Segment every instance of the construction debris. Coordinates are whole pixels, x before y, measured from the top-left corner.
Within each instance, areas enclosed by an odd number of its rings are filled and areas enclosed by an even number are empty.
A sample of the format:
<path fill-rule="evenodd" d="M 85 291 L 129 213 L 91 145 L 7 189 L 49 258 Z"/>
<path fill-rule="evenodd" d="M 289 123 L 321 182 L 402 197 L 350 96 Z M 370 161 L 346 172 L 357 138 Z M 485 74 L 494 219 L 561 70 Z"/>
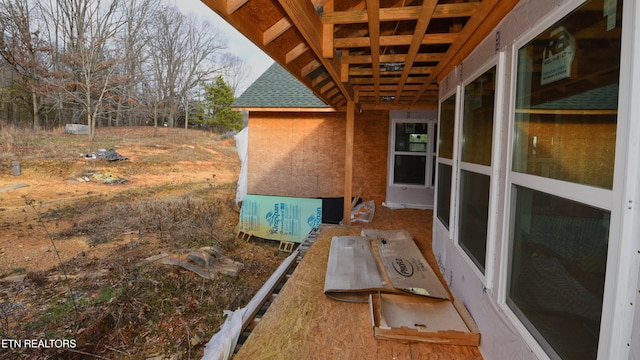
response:
<path fill-rule="evenodd" d="M 94 152 L 80 155 L 86 159 L 104 159 L 110 161 L 115 161 L 128 160 L 128 158 L 118 153 L 113 149 L 100 149 L 96 152 Z"/>
<path fill-rule="evenodd" d="M 212 280 L 217 278 L 218 274 L 233 276 L 237 276 L 238 271 L 245 267 L 242 263 L 234 261 L 217 253 L 214 255 L 210 254 L 211 248 L 204 248 L 189 252 L 186 256 L 183 254 L 158 257 L 161 264 L 179 266 L 196 274 L 206 279 Z"/>

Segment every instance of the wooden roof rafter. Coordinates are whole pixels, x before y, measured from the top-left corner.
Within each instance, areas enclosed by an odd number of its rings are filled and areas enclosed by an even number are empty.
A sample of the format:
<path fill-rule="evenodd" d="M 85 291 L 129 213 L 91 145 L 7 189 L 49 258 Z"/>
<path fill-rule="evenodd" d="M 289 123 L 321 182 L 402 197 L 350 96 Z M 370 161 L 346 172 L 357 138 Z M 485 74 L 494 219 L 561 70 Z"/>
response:
<path fill-rule="evenodd" d="M 362 108 L 395 109 L 401 107 L 431 109 L 437 108 L 438 90 L 437 82 L 468 55 L 520 0 L 240 0 L 200 0 L 220 15 L 315 93 L 321 99 L 336 109 L 355 101 L 362 103 Z M 396 90 L 394 95 L 389 95 L 394 85 Z M 357 91 L 364 96 L 358 97 Z"/>
<path fill-rule="evenodd" d="M 417 103 L 422 95 L 431 84 L 438 79 L 440 75 L 445 74 L 456 65 L 455 60 L 462 61 L 475 47 L 483 38 L 489 34 L 505 15 L 513 9 L 520 0 L 484 0 L 481 7 L 477 11 L 476 16 L 472 17 L 464 27 L 460 33 L 460 38 L 465 40 L 454 43 L 447 52 L 444 59 L 440 61 L 436 68 L 429 78 L 425 81 L 412 102 Z"/>
<path fill-rule="evenodd" d="M 396 103 L 398 103 L 406 82 L 412 70 L 415 59 L 417 55 L 425 33 L 434 13 L 437 4 L 437 0 L 425 0 L 421 8 L 420 15 L 416 23 L 415 29 L 414 33 L 403 69 L 403 72 L 399 81 L 397 90 L 395 96 Z M 432 71 L 430 67 L 428 71 Z"/>
<path fill-rule="evenodd" d="M 320 19 L 312 3 L 307 1 L 287 0 L 278 0 L 278 2 L 286 14 L 291 20 L 314 53 L 318 56 L 320 62 L 336 84 L 345 98 L 349 100 L 353 99 L 352 91 L 349 91 L 345 85 L 340 80 L 340 64 L 333 58 L 326 58 L 322 56 L 322 41 L 323 37 L 322 33 L 323 29 Z"/>
<path fill-rule="evenodd" d="M 471 2 L 467 3 L 441 4 L 436 6 L 432 14 L 431 18 L 471 17 L 481 3 L 479 2 Z M 414 20 L 420 19 L 422 11 L 423 6 L 413 6 L 399 7 L 381 8 L 377 17 L 380 22 Z M 364 23 L 370 22 L 370 15 L 369 11 L 365 12 L 361 10 L 344 11 L 330 12 L 323 13 L 322 22 L 326 24 L 341 24 Z"/>
<path fill-rule="evenodd" d="M 380 65 L 380 46 L 379 41 L 380 31 L 379 12 L 380 14 L 379 4 L 379 0 L 366 0 L 367 13 L 370 20 L 368 23 L 372 62 L 371 63 L 373 80 L 375 89 L 375 99 L 376 104 L 379 103 Z M 350 70 L 348 74 L 351 74 Z"/>

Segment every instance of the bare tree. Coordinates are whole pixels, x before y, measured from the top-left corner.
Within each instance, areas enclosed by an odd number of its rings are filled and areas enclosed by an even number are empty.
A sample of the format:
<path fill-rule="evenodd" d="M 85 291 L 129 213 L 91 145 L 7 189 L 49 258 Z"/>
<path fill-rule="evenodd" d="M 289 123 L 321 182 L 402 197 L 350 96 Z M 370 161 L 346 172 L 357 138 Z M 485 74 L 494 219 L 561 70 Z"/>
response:
<path fill-rule="evenodd" d="M 248 72 L 245 63 L 235 56 L 225 53 L 226 40 L 211 22 L 193 15 L 185 16 L 175 6 L 167 5 L 167 0 L 0 0 L 0 58 L 11 76 L 11 81 L 5 76 L 0 84 L 3 99 L 23 98 L 25 106 L 33 115 L 33 127 L 38 127 L 46 115 L 53 113 L 59 121 L 86 123 L 89 127 L 91 140 L 95 135 L 95 127 L 105 121 L 118 125 L 129 124 L 153 117 L 156 124 L 161 119 L 173 127 L 184 113 L 184 128 L 189 126 L 194 101 L 202 84 L 222 75 L 235 91 L 244 86 Z M 20 102 L 12 101 L 13 106 Z"/>
<path fill-rule="evenodd" d="M 120 0 L 114 0 L 106 2 L 99 0 L 57 0 L 50 9 L 50 17 L 58 17 L 54 23 L 60 27 L 55 32 L 60 38 L 55 41 L 62 46 L 58 49 L 61 53 L 59 60 L 62 64 L 55 83 L 67 96 L 69 102 L 79 105 L 86 117 L 90 138 L 94 139 L 96 122 L 99 116 L 103 115 L 106 109 L 104 105 L 118 81 L 115 76 L 115 71 L 122 58 L 113 42 L 124 23 L 119 12 Z"/>
<path fill-rule="evenodd" d="M 0 55 L 16 74 L 20 75 L 21 85 L 29 95 L 29 106 L 33 117 L 32 126 L 35 130 L 40 127 L 40 111 L 42 107 L 42 81 L 49 69 L 49 54 L 51 50 L 50 45 L 40 36 L 43 23 L 38 21 L 33 4 L 28 0 L 0 0 Z"/>
<path fill-rule="evenodd" d="M 119 37 L 118 44 L 121 48 L 122 59 L 121 66 L 118 70 L 125 82 L 120 93 L 117 98 L 117 108 L 115 122 L 118 127 L 123 121 L 128 120 L 130 125 L 133 120 L 137 110 L 142 108 L 144 103 L 142 99 L 143 85 L 147 80 L 144 73 L 144 64 L 149 62 L 149 53 L 146 49 L 150 39 L 150 34 L 146 29 L 152 26 L 152 19 L 153 11 L 161 6 L 160 0 L 124 0 L 123 5 L 125 24 Z"/>
<path fill-rule="evenodd" d="M 161 95 L 161 103 L 169 126 L 173 127 L 181 102 L 185 109 L 185 114 L 188 118 L 189 97 L 197 86 L 222 70 L 224 63 L 217 61 L 226 47 L 226 41 L 210 22 L 202 20 L 196 17 L 183 15 L 174 7 L 162 7 L 156 14 L 155 26 L 152 30 L 154 35 L 152 39 L 152 52 L 157 84 Z"/>
<path fill-rule="evenodd" d="M 253 79 L 250 78 L 250 69 L 246 62 L 237 56 L 232 54 L 226 54 L 221 61 L 225 64 L 223 66 L 222 64 L 224 81 L 232 88 L 235 95 L 238 96 L 240 92 L 244 91 L 249 84 Z"/>

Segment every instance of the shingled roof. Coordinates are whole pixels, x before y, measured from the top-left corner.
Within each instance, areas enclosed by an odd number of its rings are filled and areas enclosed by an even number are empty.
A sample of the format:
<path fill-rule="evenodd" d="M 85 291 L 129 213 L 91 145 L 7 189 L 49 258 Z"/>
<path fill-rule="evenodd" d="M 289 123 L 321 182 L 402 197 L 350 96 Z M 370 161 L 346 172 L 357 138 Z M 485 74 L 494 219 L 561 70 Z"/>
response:
<path fill-rule="evenodd" d="M 232 105 L 233 108 L 331 108 L 321 100 L 310 90 L 297 79 L 278 64 L 274 63 L 251 85 L 245 91 Z"/>

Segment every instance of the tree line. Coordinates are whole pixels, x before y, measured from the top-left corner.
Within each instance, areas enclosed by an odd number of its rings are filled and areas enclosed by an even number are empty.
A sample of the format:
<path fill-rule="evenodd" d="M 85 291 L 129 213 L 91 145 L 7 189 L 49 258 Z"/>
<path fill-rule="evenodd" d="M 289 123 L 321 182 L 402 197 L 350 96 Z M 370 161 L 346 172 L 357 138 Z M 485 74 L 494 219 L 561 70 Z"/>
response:
<path fill-rule="evenodd" d="M 50 128 L 72 123 L 89 125 L 90 137 L 94 136 L 96 126 L 111 126 L 160 124 L 171 127 L 201 124 L 212 126 L 218 130 L 239 128 L 240 115 L 229 111 L 228 107 L 234 98 L 234 91 L 248 80 L 248 66 L 239 58 L 227 52 L 227 39 L 211 22 L 193 15 L 185 15 L 174 5 L 164 0 L 0 0 L 0 121 L 23 127 Z"/>

